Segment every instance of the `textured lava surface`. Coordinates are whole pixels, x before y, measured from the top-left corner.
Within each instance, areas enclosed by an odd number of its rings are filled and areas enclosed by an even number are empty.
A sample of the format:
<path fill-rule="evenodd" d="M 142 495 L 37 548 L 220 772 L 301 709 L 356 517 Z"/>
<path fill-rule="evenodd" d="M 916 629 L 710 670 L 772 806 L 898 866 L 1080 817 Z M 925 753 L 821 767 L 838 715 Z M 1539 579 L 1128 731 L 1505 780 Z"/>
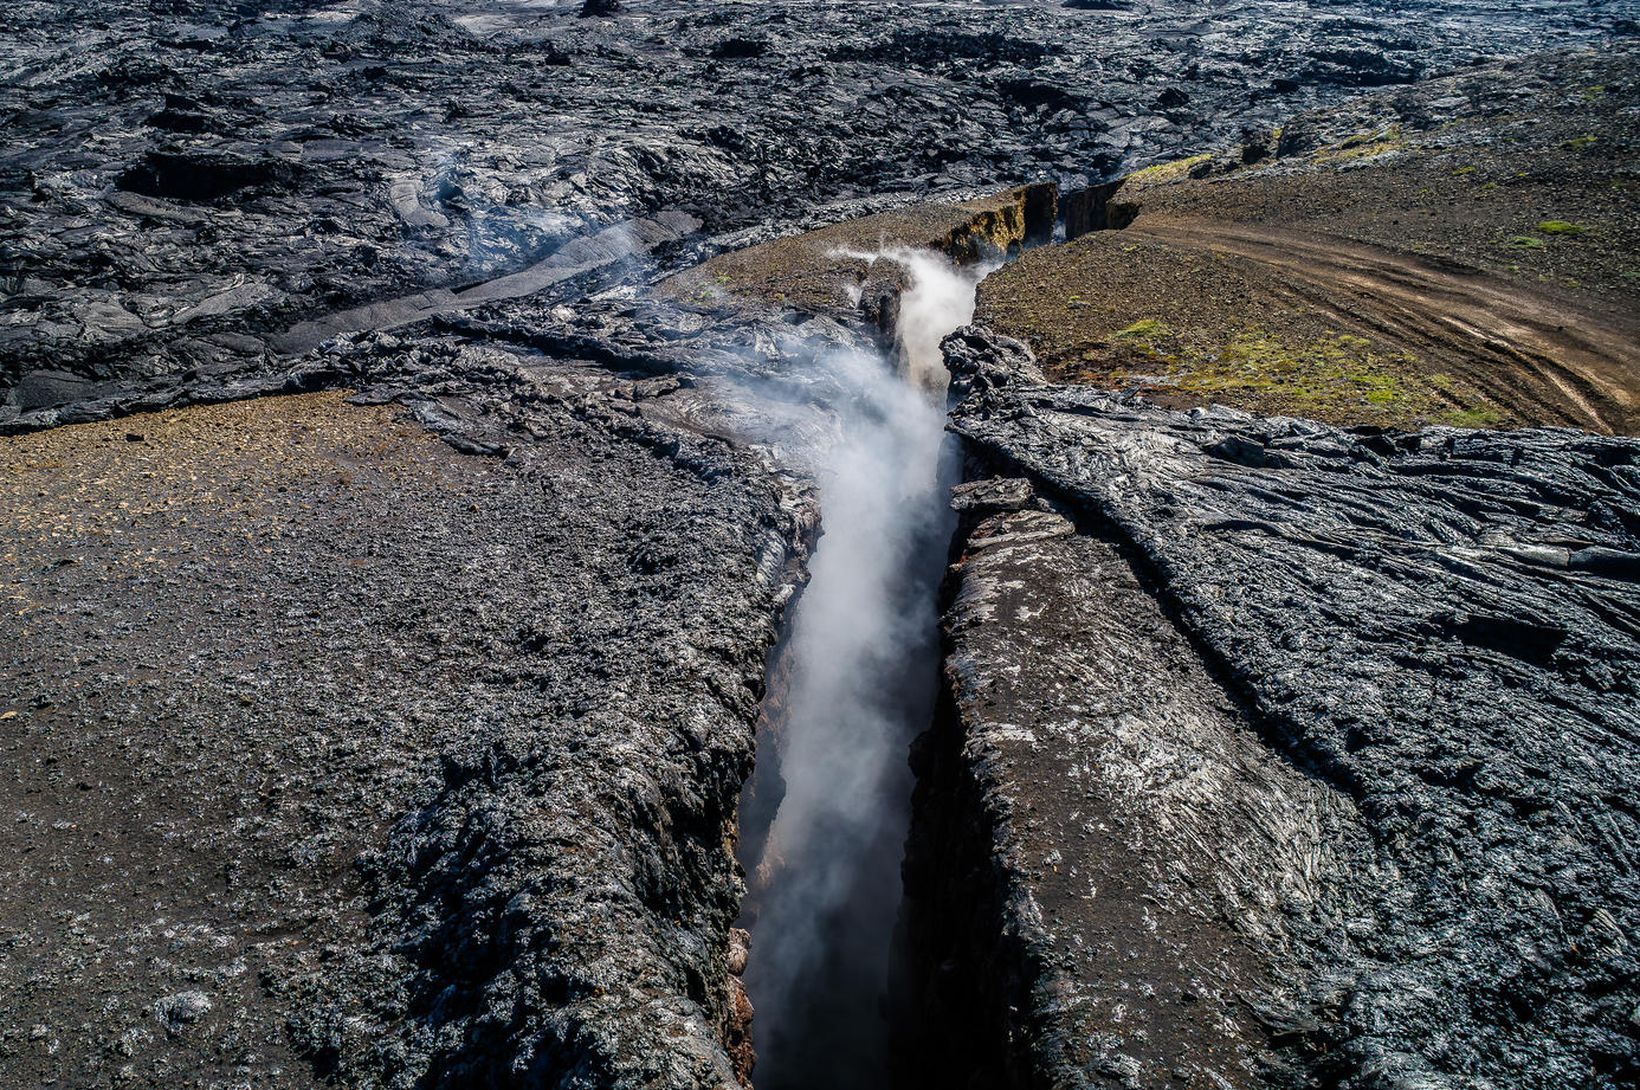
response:
<path fill-rule="evenodd" d="M 630 0 L 606 18 L 552 3 L 155 3 L 16 3 L 0 14 L 0 488 L 3 494 L 0 726 L 8 832 L 0 925 L 0 1082 L 29 1084 L 663 1087 L 733 1086 L 733 828 L 769 647 L 817 526 L 805 455 L 834 425 L 820 352 L 874 347 L 875 329 L 716 298 L 655 298 L 642 285 L 718 252 L 945 194 L 963 198 L 1044 178 L 1071 186 L 1268 128 L 1297 110 L 1479 59 L 1632 33 L 1633 3 L 1251 3 L 1206 15 L 1196 3 L 708 4 Z M 1042 522 L 1035 545 L 975 547 L 958 675 L 1004 677 L 1061 651 L 1052 634 L 987 629 L 985 586 L 1040 576 L 997 600 L 1014 611 L 1051 610 L 1069 665 L 1153 652 L 1180 672 L 1153 693 L 1130 671 L 1109 688 L 1152 709 L 1175 691 L 1188 738 L 1130 722 L 1082 756 L 1040 756 L 1001 722 L 985 726 L 1031 776 L 1085 775 L 1120 821 L 1097 834 L 1101 865 L 1162 900 L 1167 934 L 1253 906 L 1188 938 L 1203 955 L 1145 1008 L 1169 1028 L 1149 1051 L 1126 1039 L 1102 991 L 1141 980 L 1162 957 L 1144 912 L 1098 922 L 1133 960 L 1107 965 L 1059 950 L 1038 1051 L 1018 1079 L 1127 1080 L 1158 1071 L 1165 1040 L 1193 1040 L 1185 993 L 1223 978 L 1281 1012 L 1244 1016 L 1226 996 L 1189 1078 L 1247 1080 L 1267 1062 L 1351 1086 L 1562 1085 L 1633 1077 L 1635 484 L 1633 445 L 1569 434 L 1379 436 L 1223 414 L 1181 416 L 1026 380 L 974 346 L 975 392 L 958 419 L 969 443 L 1041 495 L 988 517 Z M 1299 839 L 1245 855 L 1321 907 L 1301 913 L 1167 841 L 1179 828 L 1231 859 L 1241 799 L 1269 799 L 1268 827 Z M 1120 787 L 1125 761 L 1162 759 L 1234 759 L 1172 826 Z M 1084 814 L 1043 796 L 1047 824 L 1022 831 L 1004 881 L 1050 867 Z M 1085 743 L 1094 722 L 1027 696 L 1041 737 Z M 1098 584 L 1117 613 L 1082 617 L 1065 598 Z M 1102 937 L 1074 916 L 1030 935 L 1073 943 Z M 347 389 L 369 408 L 322 396 L 153 409 Z M 1059 995 L 1084 996 L 1080 1023 L 1052 1021 Z"/>
<path fill-rule="evenodd" d="M 669 0 L 623 4 L 613 18 L 580 18 L 579 4 L 523 2 L 148 2 L 11 4 L 0 17 L 0 106 L 8 137 L 0 151 L 0 387 L 13 387 L 28 370 L 54 371 L 24 402 L 72 401 L 131 375 L 235 369 L 284 351 L 288 329 L 413 292 L 454 291 L 532 266 L 573 240 L 662 211 L 695 214 L 710 234 L 845 217 L 858 203 L 1046 178 L 1071 184 L 1269 126 L 1299 108 L 1361 88 L 1402 83 L 1485 56 L 1526 52 L 1633 29 L 1634 5 L 1623 0 L 1392 4 L 1257 2 L 1206 14 L 1197 3 L 929 3 L 894 8 L 798 2 L 706 5 Z"/>
<path fill-rule="evenodd" d="M 9 441 L 4 453 L 4 707 L 6 842 L 0 1067 L 9 1085 L 312 1085 L 318 1073 L 354 1085 L 735 1086 L 718 1042 L 727 998 L 724 935 L 739 906 L 729 841 L 740 783 L 750 763 L 758 687 L 805 511 L 802 497 L 722 445 L 603 425 L 594 392 L 573 405 L 536 399 L 533 421 L 553 439 L 503 460 L 459 455 L 389 409 L 348 407 L 334 394 L 265 399 L 49 431 Z"/>
<path fill-rule="evenodd" d="M 1640 677 L 1640 442 L 1552 429 L 1499 433 L 1436 429 L 1401 436 L 1223 410 L 1171 411 L 1084 388 L 1047 385 L 1021 344 L 972 327 L 947 341 L 948 358 L 967 392 L 954 427 L 990 465 L 1025 475 L 1129 554 L 1275 757 L 1352 803 L 1360 839 L 1333 840 L 1348 864 L 1334 907 L 1293 925 L 1303 952 L 1282 962 L 1284 974 L 1308 973 L 1311 1016 L 1281 1028 L 1313 1037 L 1322 1069 L 1349 1085 L 1613 1086 L 1635 1076 L 1634 929 L 1640 919 L 1633 798 Z M 1101 640 L 1072 628 L 1058 647 L 1012 656 L 1049 683 L 1062 660 L 1099 653 Z M 1061 729 L 1081 716 L 1073 693 L 1032 718 Z M 994 563 L 984 527 L 968 543 L 983 572 Z M 958 684 L 975 671 L 960 651 L 984 635 L 958 630 Z M 1096 563 L 1068 559 L 1043 569 L 1049 585 L 1067 569 L 1097 572 Z M 1164 720 L 1129 696 L 1131 712 L 1165 734 Z M 955 625 L 975 611 L 959 597 Z M 1007 639 L 1005 615 L 986 623 Z"/>

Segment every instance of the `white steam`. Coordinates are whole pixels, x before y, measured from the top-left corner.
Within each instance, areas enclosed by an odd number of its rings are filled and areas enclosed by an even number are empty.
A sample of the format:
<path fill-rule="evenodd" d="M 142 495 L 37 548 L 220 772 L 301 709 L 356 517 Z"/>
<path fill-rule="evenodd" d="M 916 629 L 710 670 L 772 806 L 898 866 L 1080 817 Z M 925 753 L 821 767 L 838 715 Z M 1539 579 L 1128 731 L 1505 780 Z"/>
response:
<path fill-rule="evenodd" d="M 972 321 L 977 283 L 999 266 L 992 263 L 975 268 L 960 268 L 937 253 L 904 247 L 888 247 L 874 253 L 840 250 L 835 255 L 867 261 L 868 265 L 884 259 L 902 267 L 909 279 L 909 287 L 901 294 L 896 330 L 901 356 L 902 374 L 918 387 L 944 395 L 948 379 L 939 345 L 946 335 Z M 859 288 L 850 288 L 851 300 L 858 303 Z"/>
<path fill-rule="evenodd" d="M 898 308 L 899 361 L 858 353 L 827 358 L 841 391 L 838 439 L 818 456 L 823 534 L 811 563 L 811 580 L 798 607 L 788 653 L 792 671 L 781 720 L 779 767 L 785 791 L 752 881 L 754 946 L 747 982 L 756 1010 L 759 1090 L 798 1081 L 800 1069 L 818 1062 L 847 1085 L 849 1070 L 883 1065 L 887 1046 L 876 1003 L 887 981 L 891 935 L 900 896 L 898 867 L 909 816 L 908 743 L 928 722 L 937 670 L 935 596 L 951 529 L 945 493 L 952 467 L 944 439 L 946 374 L 939 346 L 945 335 L 971 320 L 979 272 L 961 271 L 934 254 L 890 249 L 858 258 L 900 263 L 910 281 Z M 838 1025 L 863 988 L 869 998 L 850 1026 Z"/>

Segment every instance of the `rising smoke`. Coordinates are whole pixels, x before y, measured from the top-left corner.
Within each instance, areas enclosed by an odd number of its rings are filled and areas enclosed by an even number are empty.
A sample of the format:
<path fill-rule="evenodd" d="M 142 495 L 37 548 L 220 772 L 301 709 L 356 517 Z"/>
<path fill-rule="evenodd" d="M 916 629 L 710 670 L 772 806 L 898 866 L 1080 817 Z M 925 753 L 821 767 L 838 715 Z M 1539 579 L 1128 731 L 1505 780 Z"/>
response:
<path fill-rule="evenodd" d="M 909 283 L 899 302 L 898 361 L 861 353 L 832 355 L 824 360 L 841 392 L 837 440 L 818 457 L 823 529 L 787 651 L 791 673 L 777 741 L 784 793 L 753 873 L 747 913 L 755 946 L 745 984 L 757 1008 L 758 1090 L 882 1085 L 887 1071 L 887 1026 L 879 1011 L 890 968 L 891 937 L 901 894 L 898 866 L 909 819 L 908 745 L 929 722 L 938 662 L 936 593 L 952 528 L 945 492 L 955 475 L 955 451 L 944 435 L 946 374 L 938 345 L 945 335 L 971 320 L 980 270 L 959 270 L 932 253 L 892 250 L 858 257 L 901 264 Z"/>

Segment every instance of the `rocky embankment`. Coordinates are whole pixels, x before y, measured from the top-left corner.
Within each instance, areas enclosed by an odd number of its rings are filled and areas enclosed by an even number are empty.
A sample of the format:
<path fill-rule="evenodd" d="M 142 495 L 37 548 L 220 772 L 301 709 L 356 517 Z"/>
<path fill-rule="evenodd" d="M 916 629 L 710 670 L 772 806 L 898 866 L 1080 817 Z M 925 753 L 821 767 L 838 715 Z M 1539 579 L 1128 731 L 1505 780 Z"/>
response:
<path fill-rule="evenodd" d="M 973 472 L 947 616 L 949 704 L 928 745 L 936 770 L 924 784 L 922 851 L 952 850 L 939 830 L 966 822 L 969 871 L 915 867 L 940 973 L 922 987 L 948 1005 L 978 983 L 994 1003 L 974 1032 L 940 1041 L 949 1050 L 977 1041 L 1023 1085 L 1150 1085 L 1171 1075 L 1195 1086 L 1321 1080 L 1351 1087 L 1620 1085 L 1636 1076 L 1635 926 L 1640 923 L 1634 796 L 1640 665 L 1640 441 L 1553 430 L 1380 433 L 1217 409 L 1172 411 L 1083 386 L 1049 384 L 1022 344 L 974 327 L 946 342 L 961 393 L 952 424 L 968 445 Z M 985 888 L 978 919 L 940 936 L 949 916 L 927 900 Z"/>
<path fill-rule="evenodd" d="M 1058 188 L 1050 183 L 1038 183 L 1000 192 L 944 202 L 927 202 L 850 220 L 717 255 L 662 282 L 657 293 L 662 297 L 695 302 L 726 301 L 738 306 L 754 302 L 852 321 L 864 315 L 887 335 L 894 329 L 899 295 L 907 284 L 904 266 L 880 259 L 883 250 L 912 249 L 937 252 L 963 265 L 998 260 L 1052 240 L 1058 217 Z"/>

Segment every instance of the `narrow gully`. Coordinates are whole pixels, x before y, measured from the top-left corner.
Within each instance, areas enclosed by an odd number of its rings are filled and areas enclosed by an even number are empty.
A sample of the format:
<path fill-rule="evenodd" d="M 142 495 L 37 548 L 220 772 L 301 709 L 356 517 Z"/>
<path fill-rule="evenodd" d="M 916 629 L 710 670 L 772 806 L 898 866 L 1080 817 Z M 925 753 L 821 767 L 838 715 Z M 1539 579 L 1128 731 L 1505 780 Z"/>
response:
<path fill-rule="evenodd" d="M 840 433 L 821 469 L 822 536 L 813 555 L 810 580 L 772 667 L 755 769 L 742 797 L 740 854 L 749 887 L 739 926 L 751 933 L 751 952 L 742 981 L 756 1011 L 751 1034 L 756 1090 L 890 1086 L 895 1012 L 889 1009 L 889 982 L 901 953 L 893 937 L 903 898 L 900 865 L 909 828 L 913 776 L 907 759 L 911 743 L 931 722 L 938 685 L 939 649 L 937 598 L 956 521 L 945 499 L 961 471 L 958 442 L 944 431 L 947 381 L 939 341 L 972 318 L 978 282 L 996 265 L 960 268 L 934 253 L 891 249 L 872 258 L 900 263 L 907 277 L 895 330 L 899 360 L 877 357 L 832 361 L 847 393 L 838 406 Z"/>

